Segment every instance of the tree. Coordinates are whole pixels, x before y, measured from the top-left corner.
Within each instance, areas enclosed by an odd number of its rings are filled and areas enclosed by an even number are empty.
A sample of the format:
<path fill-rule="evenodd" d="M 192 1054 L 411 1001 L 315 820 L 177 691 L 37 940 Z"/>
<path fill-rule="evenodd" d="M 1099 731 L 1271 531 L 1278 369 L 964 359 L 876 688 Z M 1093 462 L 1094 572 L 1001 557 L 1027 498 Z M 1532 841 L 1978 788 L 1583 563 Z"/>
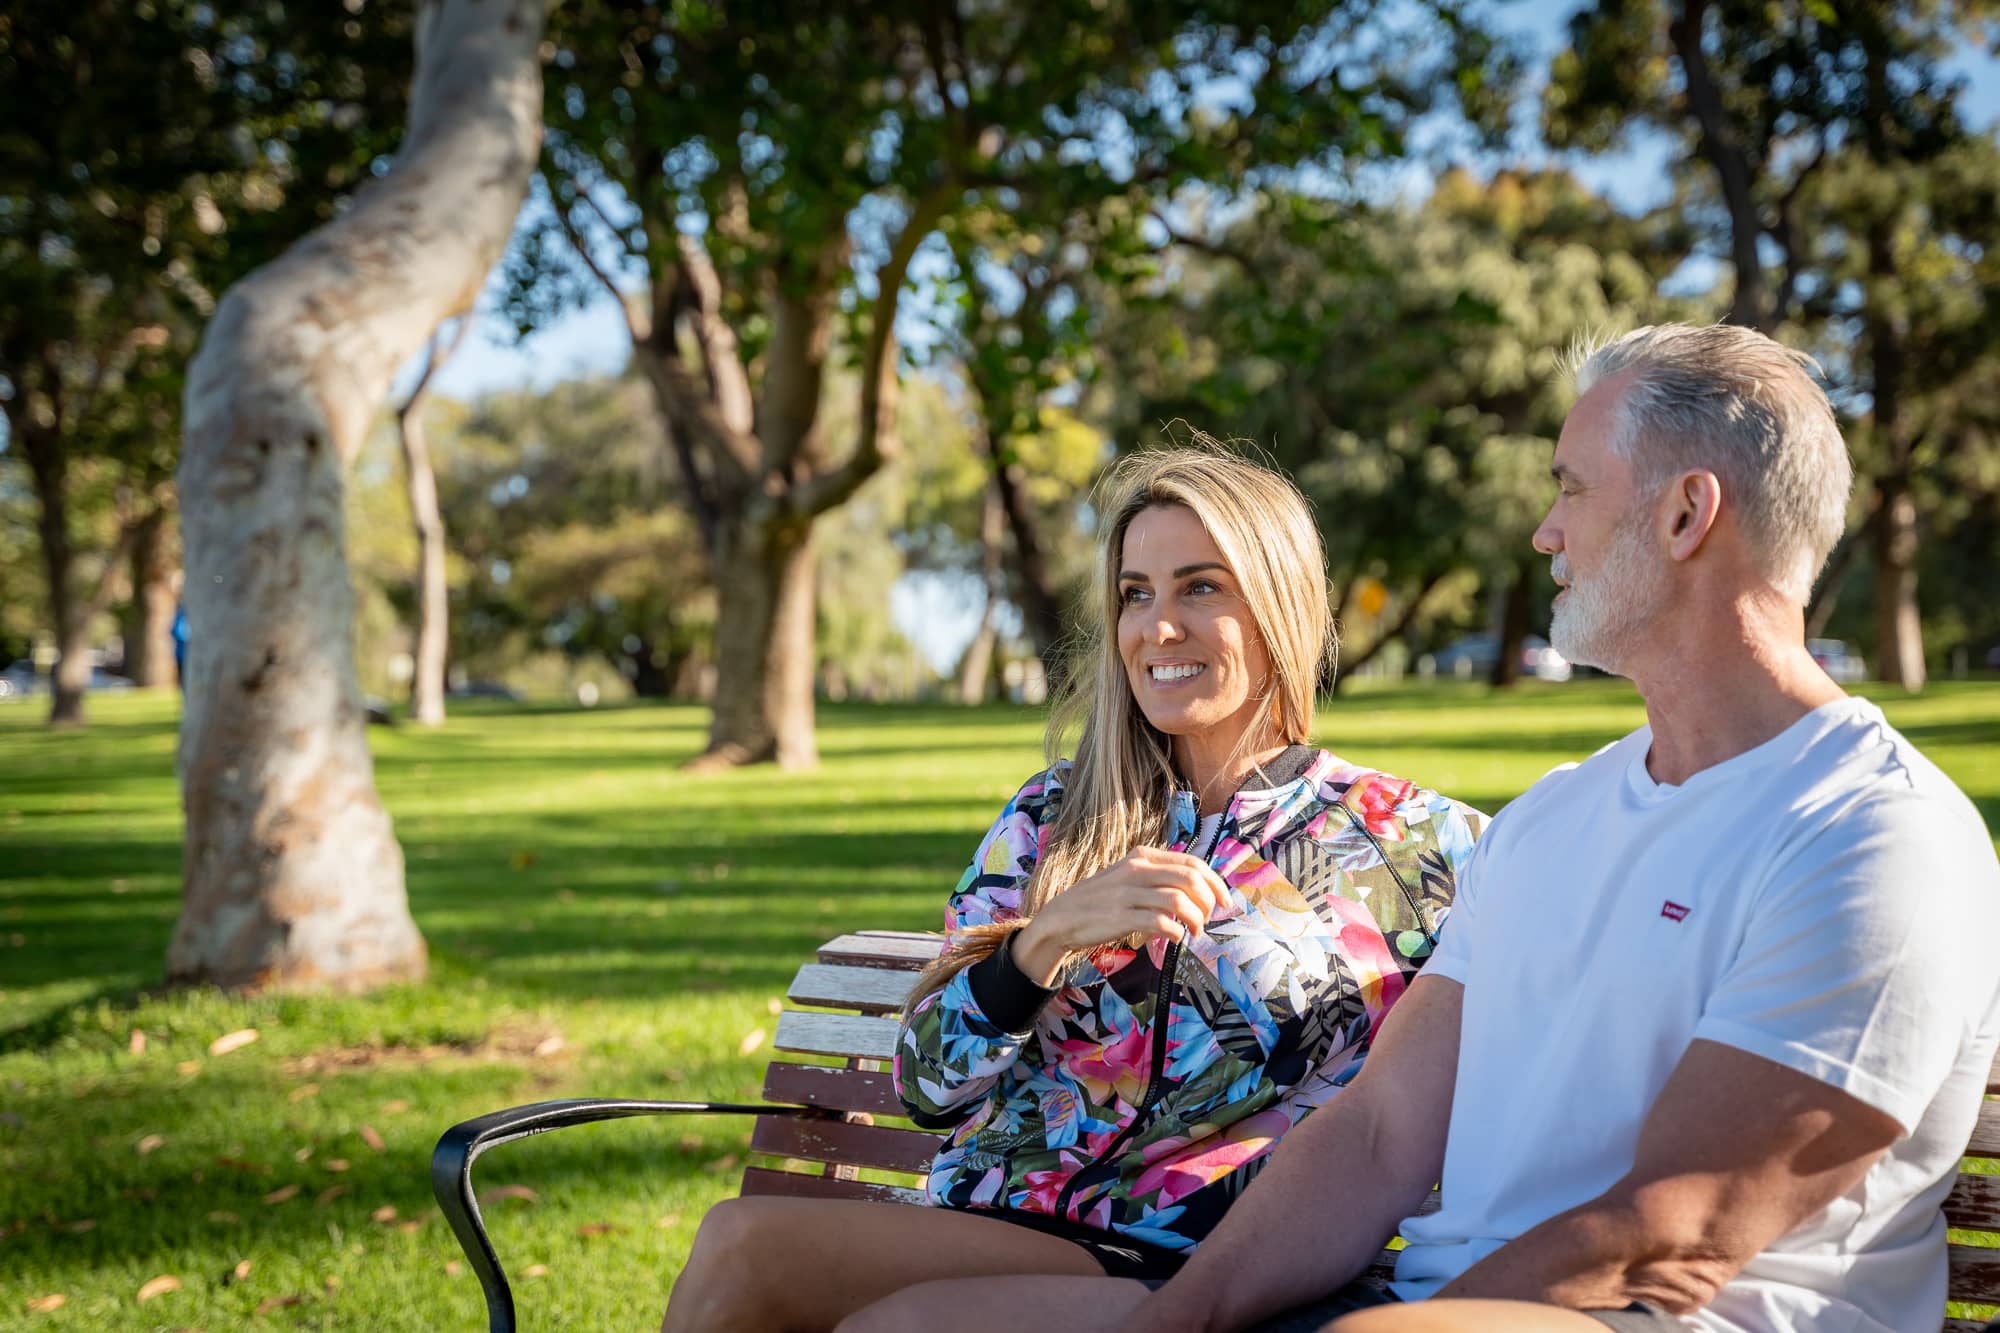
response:
<path fill-rule="evenodd" d="M 1733 280 L 1730 319 L 1799 341 L 1817 351 L 1834 374 L 1836 395 L 1857 416 L 1850 434 L 1866 481 L 1865 544 L 1873 566 L 1876 673 L 1914 690 L 1926 679 L 1917 593 L 1925 400 L 1963 398 L 1963 380 L 1979 360 L 1926 347 L 1938 337 L 1910 317 L 1911 306 L 1935 301 L 1919 288 L 1969 279 L 1985 294 L 1993 289 L 1977 258 L 2000 240 L 2000 220 L 1955 198 L 1978 176 L 1972 200 L 1989 197 L 1990 166 L 1968 172 L 1969 160 L 1992 158 L 1990 137 L 1971 134 L 1957 113 L 1964 82 L 1947 71 L 1957 25 L 1980 21 L 1984 6 L 1951 6 L 1932 0 L 1841 0 L 1777 8 L 1747 0 L 1601 0 L 1571 19 L 1571 49 L 1556 61 L 1544 123 L 1557 146 L 1610 148 L 1641 127 L 1666 132 L 1685 146 L 1678 172 L 1707 186 L 1709 230 Z"/>
<path fill-rule="evenodd" d="M 1527 541 L 1547 497 L 1547 461 L 1569 401 L 1558 359 L 1575 337 L 1678 313 L 1655 289 L 1686 251 L 1672 218 L 1628 219 L 1562 172 L 1500 172 L 1485 183 L 1454 170 L 1422 204 L 1365 212 L 1279 194 L 1226 229 L 1182 247 L 1176 280 L 1156 300 L 1128 308 L 1110 345 L 1128 350 L 1111 381 L 1124 389 L 1106 410 L 1128 439 L 1176 434 L 1182 421 L 1256 442 L 1292 472 L 1318 507 L 1344 643 L 1339 681 L 1430 619 L 1455 620 L 1482 584 L 1532 600 L 1544 574 Z M 1511 627 L 1518 641 L 1528 618 L 1517 604 Z"/>
<path fill-rule="evenodd" d="M 617 294 L 682 467 L 685 493 L 717 571 L 719 684 L 705 764 L 812 763 L 813 525 L 852 496 L 893 456 L 898 314 L 919 248 L 943 221 L 980 199 L 1040 217 L 1065 216 L 1111 194 L 1171 194 L 1180 184 L 1382 149 L 1405 108 L 1341 52 L 1374 6 L 1362 3 L 1294 7 L 1259 0 L 1130 4 L 1072 0 L 1031 10 L 965 6 L 942 0 L 820 7 L 809 25 L 784 8 L 747 1 L 706 7 L 578 3 L 559 18 L 549 112 L 549 225 L 524 255 L 515 310 L 530 322 L 594 282 Z M 820 388 L 837 348 L 855 358 L 859 424 L 851 454 L 833 456 L 819 424 Z"/>
<path fill-rule="evenodd" d="M 513 225 L 539 143 L 541 0 L 433 0 L 418 7 L 408 132 L 394 164 L 337 218 L 228 290 L 188 371 L 179 480 L 187 557 L 188 686 L 179 757 L 186 821 L 184 904 L 168 959 L 173 979 L 224 984 L 360 984 L 423 973 L 426 951 L 407 909 L 400 850 L 375 792 L 350 644 L 352 609 L 343 538 L 340 481 L 397 369 L 443 319 L 469 309 Z"/>
<path fill-rule="evenodd" d="M 448 359 L 470 326 L 470 319 L 461 319 L 448 341 L 441 334 L 431 340 L 418 380 L 396 413 L 412 519 L 418 541 L 415 634 L 410 697 L 411 717 L 422 726 L 438 726 L 445 720 L 445 679 L 449 624 L 446 535 L 439 508 L 435 473 L 432 465 L 422 415 L 434 372 Z"/>
<path fill-rule="evenodd" d="M 22 459 L 36 488 L 49 615 L 59 648 L 51 718 L 79 721 L 93 626 L 122 583 L 126 552 L 139 556 L 145 618 L 136 641 L 157 646 L 162 608 L 158 513 L 167 506 L 183 366 L 215 292 L 320 218 L 379 153 L 387 91 L 399 83 L 404 61 L 383 55 L 384 40 L 407 42 L 400 17 L 370 13 L 365 23 L 339 6 L 269 4 L 221 9 L 187 0 L 159 0 L 140 6 L 84 0 L 78 4 L 26 6 L 0 20 L 0 253 L 0 399 L 8 423 L 8 455 Z M 94 489 L 101 504 L 121 506 L 110 523 L 78 508 Z"/>

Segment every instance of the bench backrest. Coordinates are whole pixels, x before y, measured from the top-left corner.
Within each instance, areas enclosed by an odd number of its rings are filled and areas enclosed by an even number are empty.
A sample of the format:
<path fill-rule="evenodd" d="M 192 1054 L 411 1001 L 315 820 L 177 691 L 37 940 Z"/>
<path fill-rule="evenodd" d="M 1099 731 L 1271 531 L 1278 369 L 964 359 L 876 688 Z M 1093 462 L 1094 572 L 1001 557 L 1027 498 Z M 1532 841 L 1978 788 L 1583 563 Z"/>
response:
<path fill-rule="evenodd" d="M 871 930 L 839 937 L 819 947 L 817 961 L 801 967 L 787 994 L 792 1007 L 781 1014 L 763 1092 L 766 1101 L 819 1107 L 844 1114 L 842 1120 L 761 1119 L 751 1139 L 752 1152 L 772 1160 L 745 1168 L 743 1194 L 862 1198 L 922 1203 L 921 1177 L 935 1154 L 941 1135 L 909 1127 L 888 1072 L 898 1028 L 897 1015 L 917 973 L 942 947 L 938 935 Z M 1962 1235 L 2000 1230 L 2000 1156 L 2000 1064 L 1997 1060 L 1971 1142 L 1963 1168 L 1943 1208 L 1952 1234 L 1948 1299 L 1989 1308 L 2000 1302 L 2000 1235 Z M 1975 1333 L 1984 1326 L 1980 1318 L 1953 1318 L 1944 1322 L 1945 1333 Z M 810 1063 L 784 1059 L 785 1054 L 817 1057 Z M 1377 1265 L 1379 1270 L 1392 1262 L 1393 1249 Z"/>

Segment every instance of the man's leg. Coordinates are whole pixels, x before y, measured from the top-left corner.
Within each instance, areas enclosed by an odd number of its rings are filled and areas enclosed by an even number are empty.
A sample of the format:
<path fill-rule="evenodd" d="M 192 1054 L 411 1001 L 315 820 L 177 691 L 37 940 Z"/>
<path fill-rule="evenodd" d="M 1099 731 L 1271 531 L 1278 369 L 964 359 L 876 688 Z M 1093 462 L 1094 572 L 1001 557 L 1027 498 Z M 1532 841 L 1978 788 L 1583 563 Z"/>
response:
<path fill-rule="evenodd" d="M 1684 1326 L 1674 1317 L 1647 1306 L 1633 1306 L 1625 1310 L 1582 1312 L 1528 1302 L 1473 1300 L 1438 1300 L 1376 1307 L 1339 1318 L 1324 1327 L 1326 1333 L 1606 1333 L 1607 1328 L 1620 1333 L 1683 1333 Z"/>

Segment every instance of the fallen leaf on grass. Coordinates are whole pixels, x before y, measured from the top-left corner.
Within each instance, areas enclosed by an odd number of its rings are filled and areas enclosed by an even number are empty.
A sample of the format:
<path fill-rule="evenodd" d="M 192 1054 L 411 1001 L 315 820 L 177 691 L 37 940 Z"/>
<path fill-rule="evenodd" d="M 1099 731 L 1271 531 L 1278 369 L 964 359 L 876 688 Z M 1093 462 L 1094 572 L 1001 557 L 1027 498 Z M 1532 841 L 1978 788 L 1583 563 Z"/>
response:
<path fill-rule="evenodd" d="M 51 1312 L 63 1306 L 66 1302 L 66 1295 L 61 1293 L 52 1293 L 29 1299 L 26 1307 L 32 1312 Z"/>
<path fill-rule="evenodd" d="M 267 1205 L 275 1205 L 283 1203 L 298 1195 L 303 1187 L 295 1183 L 274 1190 L 264 1195 L 262 1201 Z"/>
<path fill-rule="evenodd" d="M 677 1213 L 662 1216 L 656 1220 L 655 1227 L 661 1229 L 670 1229 L 678 1225 L 682 1219 L 682 1215 Z"/>
<path fill-rule="evenodd" d="M 156 1133 L 143 1136 L 135 1145 L 137 1152 L 141 1155 L 147 1155 L 164 1145 L 166 1141 L 165 1136 Z"/>
<path fill-rule="evenodd" d="M 218 1210 L 209 1212 L 206 1219 L 212 1223 L 239 1224 L 241 1220 L 236 1213 Z"/>
<path fill-rule="evenodd" d="M 319 1091 L 319 1084 L 309 1082 L 292 1089 L 288 1095 L 288 1100 L 294 1104 L 317 1095 Z"/>
<path fill-rule="evenodd" d="M 463 1266 L 461 1262 L 457 1260 L 448 1260 L 445 1265 L 445 1271 L 448 1277 L 457 1277 L 461 1275 L 463 1271 Z"/>
<path fill-rule="evenodd" d="M 561 1035 L 557 1034 L 545 1038 L 534 1047 L 532 1052 L 535 1057 L 545 1058 L 560 1052 L 566 1045 L 565 1039 Z"/>
<path fill-rule="evenodd" d="M 538 1202 L 539 1196 L 533 1189 L 522 1185 L 504 1185 L 492 1188 L 479 1194 L 479 1202 L 489 1204 L 502 1199 L 519 1199 L 532 1203 Z"/>
<path fill-rule="evenodd" d="M 534 1278 L 545 1277 L 550 1272 L 546 1264 L 537 1263 L 527 1266 L 523 1271 L 523 1277 Z"/>
<path fill-rule="evenodd" d="M 219 1057 L 251 1044 L 259 1040 L 259 1031 L 253 1027 L 231 1032 L 218 1037 L 209 1044 L 208 1051 L 212 1057 Z"/>
<path fill-rule="evenodd" d="M 272 1169 L 267 1165 L 236 1156 L 226 1155 L 218 1155 L 214 1160 L 219 1165 L 250 1174 L 269 1175 Z"/>
<path fill-rule="evenodd" d="M 409 1219 L 398 1224 L 397 1229 L 403 1234 L 412 1234 L 421 1229 L 423 1225 L 423 1219 Z"/>
<path fill-rule="evenodd" d="M 767 1012 L 772 1015 L 780 1015 L 783 1011 L 783 1005 L 781 1000 L 777 997 L 768 997 L 766 1004 Z"/>
<path fill-rule="evenodd" d="M 580 1225 L 576 1229 L 577 1234 L 583 1236 L 596 1236 L 610 1233 L 619 1229 L 613 1224 L 600 1222 Z"/>
<path fill-rule="evenodd" d="M 183 1076 L 190 1076 L 199 1072 L 202 1067 L 202 1061 L 197 1059 L 180 1062 L 176 1067 L 177 1073 Z"/>
<path fill-rule="evenodd" d="M 341 1281 L 336 1275 L 328 1274 L 323 1277 L 323 1284 L 326 1290 L 330 1292 L 337 1291 L 341 1285 Z"/>
<path fill-rule="evenodd" d="M 347 1159 L 334 1158 L 325 1160 L 322 1165 L 327 1171 L 338 1173 L 348 1171 L 350 1164 Z"/>
<path fill-rule="evenodd" d="M 370 1218 L 377 1223 L 385 1223 L 395 1220 L 397 1216 L 397 1209 L 392 1205 L 384 1205 L 374 1210 Z"/>
<path fill-rule="evenodd" d="M 95 1229 L 98 1225 L 97 1219 L 83 1219 L 66 1224 L 65 1229 L 73 1234 L 83 1234 Z"/>
<path fill-rule="evenodd" d="M 233 1280 L 240 1281 L 246 1279 L 252 1270 L 252 1261 L 248 1259 L 243 1259 L 236 1264 L 232 1270 Z"/>
<path fill-rule="evenodd" d="M 153 1278 L 141 1286 L 138 1290 L 136 1298 L 138 1302 L 143 1303 L 162 1295 L 181 1289 L 183 1284 L 176 1275 L 161 1275 Z"/>
<path fill-rule="evenodd" d="M 404 1099 L 394 1099 L 382 1104 L 381 1110 L 385 1114 L 398 1114 L 408 1110 L 411 1103 Z"/>
<path fill-rule="evenodd" d="M 708 1171 L 725 1172 L 739 1165 L 740 1159 L 735 1153 L 729 1153 L 717 1158 L 707 1166 Z"/>
<path fill-rule="evenodd" d="M 766 1034 L 763 1029 L 759 1027 L 751 1030 L 743 1036 L 738 1045 L 738 1056 L 748 1056 L 759 1048 L 765 1042 Z"/>
<path fill-rule="evenodd" d="M 128 1050 L 134 1057 L 144 1055 L 147 1048 L 147 1035 L 143 1030 L 134 1028 L 131 1032 L 128 1041 Z"/>
<path fill-rule="evenodd" d="M 255 1307 L 254 1313 L 259 1316 L 300 1304 L 305 1300 L 303 1294 L 293 1293 L 288 1295 L 268 1297 Z"/>
<path fill-rule="evenodd" d="M 313 1154 L 313 1149 L 310 1147 L 302 1147 L 294 1151 L 294 1162 L 303 1163 L 309 1160 Z"/>
<path fill-rule="evenodd" d="M 378 1152 L 384 1151 L 386 1145 L 381 1135 L 370 1124 L 362 1124 L 359 1130 L 360 1135 L 370 1148 Z"/>
<path fill-rule="evenodd" d="M 351 1192 L 351 1187 L 343 1184 L 330 1187 L 318 1194 L 315 1205 L 322 1206 L 334 1200 Z"/>

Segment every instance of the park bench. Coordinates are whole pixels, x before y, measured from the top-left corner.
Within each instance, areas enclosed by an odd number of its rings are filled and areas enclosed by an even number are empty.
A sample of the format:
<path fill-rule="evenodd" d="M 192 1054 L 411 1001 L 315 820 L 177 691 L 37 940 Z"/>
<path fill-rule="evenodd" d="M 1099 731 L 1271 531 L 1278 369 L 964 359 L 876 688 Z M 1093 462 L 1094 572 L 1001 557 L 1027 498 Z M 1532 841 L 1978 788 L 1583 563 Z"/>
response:
<path fill-rule="evenodd" d="M 574 1125 L 622 1117 L 681 1114 L 743 1114 L 757 1117 L 748 1146 L 770 1163 L 747 1166 L 740 1193 L 923 1203 L 920 1181 L 941 1141 L 936 1133 L 875 1123 L 905 1116 L 888 1072 L 897 1032 L 897 1014 L 917 972 L 940 951 L 938 935 L 870 930 L 830 940 L 797 972 L 786 997 L 797 1007 L 781 1013 L 763 1088 L 764 1104 L 588 1099 L 548 1101 L 499 1111 L 453 1126 L 440 1140 L 432 1159 L 432 1190 L 484 1289 L 491 1333 L 511 1333 L 515 1325 L 510 1287 L 484 1227 L 471 1178 L 472 1163 L 484 1152 L 507 1142 Z M 1950 1248 L 1949 1300 L 1980 1305 L 2000 1305 L 2000 1249 L 1953 1243 Z M 1943 1208 L 1951 1227 L 2000 1232 L 2000 1176 L 1962 1172 Z M 2000 1069 L 1998 1060 L 1967 1153 L 1975 1158 L 2000 1155 Z M 1943 1333 L 2000 1333 L 2000 1320 L 1943 1319 Z M 1373 1270 L 1386 1278 L 1394 1248 L 1381 1255 Z M 784 1059 L 786 1055 L 817 1057 L 814 1063 Z"/>

